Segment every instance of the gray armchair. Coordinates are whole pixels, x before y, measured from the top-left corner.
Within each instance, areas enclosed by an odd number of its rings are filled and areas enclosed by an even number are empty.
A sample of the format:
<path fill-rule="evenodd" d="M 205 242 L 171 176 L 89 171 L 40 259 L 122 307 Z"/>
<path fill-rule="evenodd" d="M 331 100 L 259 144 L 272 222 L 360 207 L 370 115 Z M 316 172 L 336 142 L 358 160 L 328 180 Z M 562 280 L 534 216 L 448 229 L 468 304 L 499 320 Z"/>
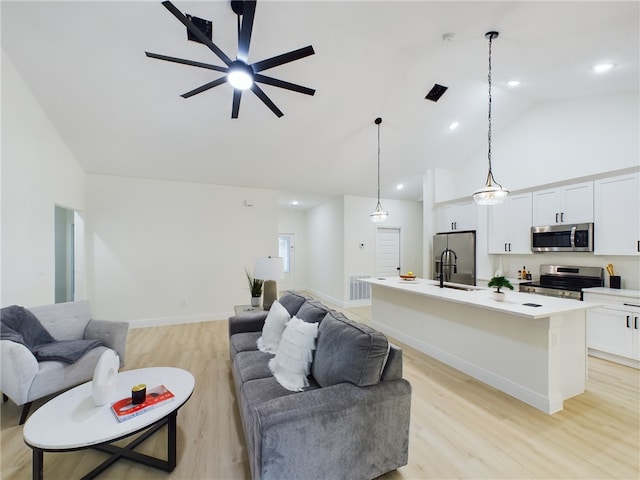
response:
<path fill-rule="evenodd" d="M 92 319 L 89 302 L 79 301 L 28 308 L 56 340 L 69 340 L 92 339 L 101 340 L 105 346 L 99 346 L 90 350 L 73 363 L 69 364 L 59 361 L 45 361 L 39 362 L 26 346 L 9 340 L 0 340 L 1 368 L 0 385 L 4 400 L 10 399 L 18 405 L 24 405 L 19 424 L 24 424 L 33 401 L 91 380 L 98 360 L 104 351 L 110 348 L 116 351 L 120 359 L 120 367 L 124 366 L 129 322 L 118 322 Z"/>

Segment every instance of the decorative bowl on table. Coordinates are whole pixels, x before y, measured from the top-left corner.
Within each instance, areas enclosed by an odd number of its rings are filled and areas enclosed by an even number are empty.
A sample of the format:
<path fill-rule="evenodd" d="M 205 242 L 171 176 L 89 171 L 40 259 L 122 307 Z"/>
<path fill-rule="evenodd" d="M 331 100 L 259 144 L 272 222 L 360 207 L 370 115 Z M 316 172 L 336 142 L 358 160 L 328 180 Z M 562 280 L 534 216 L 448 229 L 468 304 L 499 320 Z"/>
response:
<path fill-rule="evenodd" d="M 410 272 L 406 274 L 400 274 L 399 276 L 402 281 L 415 281 L 416 277 L 415 275 Z"/>

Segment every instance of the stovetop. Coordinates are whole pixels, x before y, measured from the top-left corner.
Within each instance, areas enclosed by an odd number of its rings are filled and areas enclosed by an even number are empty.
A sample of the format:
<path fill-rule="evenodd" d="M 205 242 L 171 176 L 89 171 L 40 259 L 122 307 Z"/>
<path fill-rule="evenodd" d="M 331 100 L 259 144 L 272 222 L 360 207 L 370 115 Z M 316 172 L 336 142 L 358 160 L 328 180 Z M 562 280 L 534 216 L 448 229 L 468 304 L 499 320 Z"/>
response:
<path fill-rule="evenodd" d="M 578 299 L 582 300 L 582 289 L 590 287 L 599 287 L 604 285 L 604 273 L 602 268 L 598 267 L 580 267 L 545 265 L 540 265 L 540 282 L 524 282 L 519 284 L 519 291 L 523 292 Z"/>

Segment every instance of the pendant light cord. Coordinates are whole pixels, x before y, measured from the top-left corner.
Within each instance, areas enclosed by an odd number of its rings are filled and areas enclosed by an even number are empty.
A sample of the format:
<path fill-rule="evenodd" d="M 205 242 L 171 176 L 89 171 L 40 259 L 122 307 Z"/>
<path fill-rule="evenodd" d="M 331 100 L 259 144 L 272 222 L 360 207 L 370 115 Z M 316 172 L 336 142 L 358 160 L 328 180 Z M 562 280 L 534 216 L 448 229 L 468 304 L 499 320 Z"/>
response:
<path fill-rule="evenodd" d="M 489 32 L 484 36 L 489 40 L 488 53 L 488 73 L 487 77 L 488 81 L 488 131 L 487 135 L 488 143 L 488 166 L 489 168 L 487 176 L 487 185 L 490 186 L 495 184 L 502 189 L 502 185 L 495 181 L 492 171 L 492 43 L 493 39 L 498 37 L 498 32 Z"/>
<path fill-rule="evenodd" d="M 492 153 L 491 149 L 492 135 L 492 46 L 493 34 L 489 34 L 489 45 L 488 49 L 489 54 L 488 59 L 488 124 L 488 156 L 489 174 L 492 178 Z"/>
<path fill-rule="evenodd" d="M 378 174 L 377 196 L 378 204 L 380 204 L 380 127 L 381 119 L 379 118 L 377 119 L 376 120 L 378 129 L 377 136 L 377 146 L 378 144 L 377 153 L 377 176 Z M 379 122 L 377 121 L 380 120 Z"/>

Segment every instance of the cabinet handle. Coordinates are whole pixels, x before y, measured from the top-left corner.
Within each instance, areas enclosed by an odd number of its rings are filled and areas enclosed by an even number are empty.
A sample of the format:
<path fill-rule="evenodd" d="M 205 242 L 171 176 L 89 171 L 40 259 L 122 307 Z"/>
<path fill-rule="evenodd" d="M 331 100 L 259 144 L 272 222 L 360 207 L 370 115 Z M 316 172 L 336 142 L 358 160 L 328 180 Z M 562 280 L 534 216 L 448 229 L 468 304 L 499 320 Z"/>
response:
<path fill-rule="evenodd" d="M 562 211 L 560 214 L 560 221 L 563 222 L 564 222 L 564 214 Z"/>
<path fill-rule="evenodd" d="M 507 243 L 505 243 L 504 246 L 504 251 L 507 252 L 508 251 L 507 248 Z"/>
<path fill-rule="evenodd" d="M 626 324 L 627 328 L 631 328 L 630 322 L 631 318 L 630 314 L 629 316 L 628 314 L 626 317 Z"/>
<path fill-rule="evenodd" d="M 559 223 L 558 220 L 558 213 L 556 213 L 555 216 L 555 223 Z"/>
<path fill-rule="evenodd" d="M 638 240 L 637 243 L 637 251 L 640 252 L 640 240 Z"/>
<path fill-rule="evenodd" d="M 508 243 L 508 251 L 511 252 L 511 243 Z"/>
<path fill-rule="evenodd" d="M 634 327 L 637 331 L 638 327 L 638 317 L 636 317 L 638 316 L 634 317 Z"/>

